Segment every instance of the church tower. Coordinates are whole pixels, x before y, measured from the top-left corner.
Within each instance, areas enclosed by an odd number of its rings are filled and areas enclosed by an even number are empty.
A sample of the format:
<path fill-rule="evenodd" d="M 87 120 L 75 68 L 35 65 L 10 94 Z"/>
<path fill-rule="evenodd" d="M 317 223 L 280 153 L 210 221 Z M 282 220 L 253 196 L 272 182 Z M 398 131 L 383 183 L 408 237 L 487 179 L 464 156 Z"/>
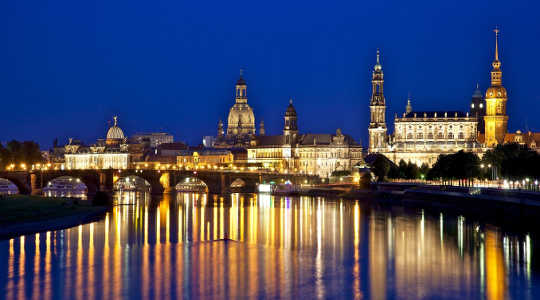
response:
<path fill-rule="evenodd" d="M 370 101 L 370 123 L 368 131 L 369 131 L 369 153 L 384 151 L 387 145 L 387 129 L 385 121 L 385 110 L 386 110 L 384 94 L 383 92 L 384 76 L 380 62 L 380 53 L 377 49 L 377 61 L 372 74 L 372 95 Z"/>
<path fill-rule="evenodd" d="M 484 118 L 485 124 L 485 144 L 489 147 L 495 146 L 504 142 L 504 138 L 507 132 L 507 127 L 508 117 L 506 114 L 507 92 L 502 83 L 502 79 L 501 62 L 499 61 L 498 44 L 499 30 L 495 28 L 495 58 L 492 64 L 491 79 L 491 85 L 487 90 L 485 95 L 486 109 L 486 114 Z"/>
<path fill-rule="evenodd" d="M 227 127 L 227 136 L 236 136 L 255 135 L 255 117 L 252 108 L 249 106 L 247 96 L 247 86 L 246 82 L 242 76 L 242 69 L 240 72 L 240 76 L 236 83 L 235 94 L 235 104 L 231 107 L 228 118 Z"/>
<path fill-rule="evenodd" d="M 289 101 L 289 105 L 285 113 L 284 121 L 285 121 L 283 132 L 283 135 L 285 139 L 285 144 L 289 145 L 294 144 L 298 135 L 297 114 L 295 109 L 293 105 L 293 102 L 292 97 Z"/>
<path fill-rule="evenodd" d="M 478 122 L 478 132 L 483 133 L 484 133 L 485 126 L 484 122 L 484 118 L 486 114 L 486 109 L 483 96 L 478 84 L 477 83 L 476 89 L 473 94 L 472 97 L 470 111 L 470 115 L 476 118 L 477 118 Z"/>

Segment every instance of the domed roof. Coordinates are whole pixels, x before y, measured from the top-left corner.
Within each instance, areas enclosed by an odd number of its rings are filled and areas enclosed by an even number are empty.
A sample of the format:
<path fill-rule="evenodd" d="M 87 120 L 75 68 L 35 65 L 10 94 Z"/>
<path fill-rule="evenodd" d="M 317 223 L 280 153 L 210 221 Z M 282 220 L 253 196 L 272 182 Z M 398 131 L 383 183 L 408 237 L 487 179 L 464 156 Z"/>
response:
<path fill-rule="evenodd" d="M 477 84 L 476 88 L 472 96 L 474 98 L 482 98 L 482 96 L 483 96 L 481 91 L 480 90 L 479 85 Z"/>
<path fill-rule="evenodd" d="M 502 86 L 498 85 L 500 86 L 492 86 L 487 89 L 485 95 L 486 99 L 489 98 L 507 98 L 507 93 L 506 89 Z"/>
<path fill-rule="evenodd" d="M 239 104 L 237 103 L 231 107 L 228 118 L 228 124 L 229 126 L 233 125 L 237 125 L 238 123 L 245 124 L 253 124 L 254 126 L 255 120 L 255 119 L 253 111 L 251 107 L 247 104 Z"/>
<path fill-rule="evenodd" d="M 240 76 L 241 77 L 237 80 L 236 85 L 246 85 L 246 81 Z"/>
<path fill-rule="evenodd" d="M 296 111 L 293 105 L 293 102 L 291 98 L 289 101 L 289 105 L 287 109 L 285 114 L 287 115 L 285 116 L 296 116 Z"/>
<path fill-rule="evenodd" d="M 124 134 L 121 128 L 117 126 L 117 116 L 116 116 L 112 119 L 114 119 L 114 125 L 111 127 L 109 129 L 107 133 L 107 140 L 116 139 L 124 139 Z"/>

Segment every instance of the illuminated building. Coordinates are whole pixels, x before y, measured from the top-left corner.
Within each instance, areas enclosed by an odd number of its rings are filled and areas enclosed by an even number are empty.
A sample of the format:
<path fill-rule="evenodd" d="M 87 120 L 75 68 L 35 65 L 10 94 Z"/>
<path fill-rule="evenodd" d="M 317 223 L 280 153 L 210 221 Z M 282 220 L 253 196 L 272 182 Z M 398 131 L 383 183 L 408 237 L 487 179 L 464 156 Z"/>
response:
<path fill-rule="evenodd" d="M 393 135 L 388 137 L 385 120 L 386 101 L 384 95 L 384 80 L 379 50 L 377 53 L 377 58 L 372 77 L 372 94 L 370 102 L 371 121 L 368 129 L 369 133 L 369 153 L 382 153 L 397 164 L 402 160 L 415 163 L 419 166 L 425 163 L 431 165 L 435 162 L 440 154 L 451 154 L 461 150 L 475 152 L 481 152 L 481 147 L 477 141 L 477 133 L 478 119 L 467 112 L 453 111 L 414 111 L 409 97 L 405 111 L 401 117 L 395 116 L 394 120 L 395 130 Z"/>
<path fill-rule="evenodd" d="M 131 156 L 129 152 L 129 146 L 122 130 L 118 125 L 117 117 L 115 116 L 113 125 L 108 129 L 106 139 L 97 141 L 97 143 L 91 146 L 85 146 L 81 143 L 75 143 L 70 137 L 68 145 L 65 146 L 65 167 L 68 169 L 123 169 L 128 167 L 131 161 Z"/>
<path fill-rule="evenodd" d="M 377 49 L 377 58 L 372 77 L 372 95 L 370 101 L 370 123 L 368 131 L 369 131 L 369 152 L 380 152 L 385 150 L 387 146 L 387 129 L 385 121 L 386 102 L 383 89 L 384 85 L 384 75 L 380 61 L 380 53 Z"/>
<path fill-rule="evenodd" d="M 369 153 L 382 153 L 397 164 L 402 160 L 415 163 L 419 166 L 424 163 L 431 165 L 435 162 L 440 154 L 451 154 L 461 150 L 475 153 L 481 156 L 488 150 L 500 144 L 509 143 L 517 143 L 525 145 L 534 150 L 539 151 L 540 133 L 515 131 L 517 133 L 507 133 L 508 116 L 506 110 L 508 95 L 502 83 L 501 61 L 499 59 L 499 30 L 495 29 L 495 57 L 492 63 L 491 80 L 491 86 L 486 90 L 484 99 L 478 85 L 473 95 L 470 106 L 470 112 L 452 111 L 414 111 L 409 98 L 403 117 L 394 117 L 395 133 L 390 135 L 386 135 L 386 125 L 384 121 L 386 102 L 383 92 L 383 74 L 378 51 L 372 79 L 372 96 L 370 101 L 371 121 L 368 129 L 369 133 Z"/>
<path fill-rule="evenodd" d="M 162 144 L 167 143 L 173 143 L 174 139 L 172 135 L 171 134 L 160 132 L 162 133 L 137 133 L 132 136 L 131 139 L 132 140 L 137 143 L 142 143 L 146 142 L 150 145 L 149 146 L 153 148 L 157 147 Z"/>
<path fill-rule="evenodd" d="M 247 90 L 247 84 L 242 75 L 242 70 L 240 76 L 236 83 L 235 92 L 235 103 L 231 108 L 229 112 L 226 131 L 224 130 L 222 121 L 219 121 L 218 126 L 218 135 L 214 145 L 219 148 L 225 148 L 243 146 L 247 146 L 256 134 L 255 129 L 255 117 L 252 108 L 248 105 Z"/>
<path fill-rule="evenodd" d="M 226 165 L 234 162 L 234 157 L 231 151 L 224 149 L 204 149 L 199 151 L 187 150 L 181 152 L 177 157 L 177 161 L 178 165 L 189 166 L 191 167 L 199 165 Z"/>
<path fill-rule="evenodd" d="M 322 177 L 328 177 L 333 171 L 344 170 L 350 170 L 359 163 L 363 162 L 362 155 L 362 147 L 353 140 L 350 136 L 342 134 L 341 130 L 337 129 L 335 134 L 299 134 L 297 119 L 297 114 L 291 99 L 285 113 L 283 134 L 270 136 L 266 135 L 257 137 L 252 141 L 251 145 L 248 149 L 248 163 L 258 163 L 267 168 L 274 168 L 284 171 L 318 175 Z"/>
<path fill-rule="evenodd" d="M 507 92 L 502 83 L 502 77 L 501 62 L 499 61 L 498 50 L 498 36 L 499 30 L 495 29 L 496 38 L 495 41 L 495 57 L 492 65 L 493 69 L 491 72 L 491 85 L 487 90 L 485 95 L 486 107 L 486 114 L 484 118 L 485 122 L 485 144 L 490 147 L 503 143 L 507 130 L 508 117 L 506 114 Z"/>

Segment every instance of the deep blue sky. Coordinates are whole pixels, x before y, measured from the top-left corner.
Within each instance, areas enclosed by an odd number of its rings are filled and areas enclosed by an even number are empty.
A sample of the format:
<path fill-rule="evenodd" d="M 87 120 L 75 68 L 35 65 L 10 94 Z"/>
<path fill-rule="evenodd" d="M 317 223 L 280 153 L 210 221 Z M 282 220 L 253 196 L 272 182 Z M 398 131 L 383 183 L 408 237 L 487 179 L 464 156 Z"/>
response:
<path fill-rule="evenodd" d="M 257 122 L 264 119 L 268 134 L 279 134 L 282 128 L 282 117 L 290 96 L 294 97 L 301 132 L 334 132 L 337 127 L 366 144 L 371 72 L 377 48 L 381 48 L 388 119 L 392 119 L 395 112 L 403 112 L 408 92 L 412 92 L 414 108 L 420 110 L 467 110 L 476 81 L 484 91 L 488 85 L 494 42 L 493 27 L 500 25 L 503 82 L 509 92 L 508 110 L 510 130 L 523 129 L 540 130 L 540 94 L 538 73 L 540 69 L 540 1 L 321 1 L 165 1 L 117 0 L 79 1 L 67 0 L 45 1 L 6 0 L 0 3 L 0 100 L 2 105 L 0 141 L 14 139 L 35 140 L 47 148 L 57 136 L 63 144 L 68 137 L 78 137 L 89 143 L 105 135 L 108 120 L 118 113 L 120 125 L 128 135 L 138 131 L 169 131 L 178 139 L 199 144 L 202 135 L 215 135 L 218 119 L 226 120 L 229 108 L 233 103 L 234 84 L 240 67 L 244 67 L 248 88 L 249 103 L 254 109 Z"/>

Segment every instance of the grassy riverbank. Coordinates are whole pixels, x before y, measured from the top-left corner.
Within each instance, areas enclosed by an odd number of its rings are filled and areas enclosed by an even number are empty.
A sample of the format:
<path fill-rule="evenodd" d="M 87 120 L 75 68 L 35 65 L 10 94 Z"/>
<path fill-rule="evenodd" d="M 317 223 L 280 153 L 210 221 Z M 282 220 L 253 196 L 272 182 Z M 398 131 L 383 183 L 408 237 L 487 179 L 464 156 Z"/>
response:
<path fill-rule="evenodd" d="M 106 212 L 107 207 L 101 206 L 92 206 L 90 201 L 82 201 L 73 199 L 22 195 L 15 195 L 5 196 L 0 196 L 0 238 L 4 238 L 14 236 L 36 232 L 51 230 L 75 226 L 84 223 L 101 216 Z"/>

